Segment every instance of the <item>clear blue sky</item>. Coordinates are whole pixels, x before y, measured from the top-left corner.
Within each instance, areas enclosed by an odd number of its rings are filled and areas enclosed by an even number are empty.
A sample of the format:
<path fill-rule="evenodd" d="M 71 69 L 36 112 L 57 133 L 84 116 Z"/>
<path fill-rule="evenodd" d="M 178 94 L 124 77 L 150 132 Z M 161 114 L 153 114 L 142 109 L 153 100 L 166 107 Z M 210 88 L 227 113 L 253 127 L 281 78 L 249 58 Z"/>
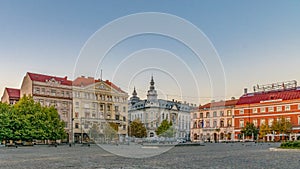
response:
<path fill-rule="evenodd" d="M 233 96 L 238 97 L 242 94 L 244 86 L 252 90 L 252 85 L 292 80 L 300 81 L 300 1 L 296 0 L 280 1 L 273 0 L 255 1 L 243 1 L 233 0 L 223 1 L 219 0 L 205 1 L 194 0 L 188 1 L 179 0 L 153 1 L 134 0 L 128 1 L 79 1 L 55 0 L 49 1 L 29 0 L 25 1 L 1 0 L 0 5 L 0 91 L 1 96 L 5 86 L 19 88 L 23 77 L 27 71 L 60 76 L 66 75 L 72 79 L 75 63 L 81 49 L 91 35 L 106 24 L 118 18 L 131 14 L 143 12 L 160 12 L 172 14 L 187 20 L 199 28 L 210 40 L 216 49 L 222 62 L 226 76 L 226 98 Z M 144 36 L 136 38 L 124 45 L 120 44 L 115 53 L 121 55 L 127 51 L 127 55 L 134 50 L 153 47 L 169 50 L 175 47 L 180 54 L 179 46 L 174 42 L 165 40 L 161 37 Z M 143 98 L 148 87 L 151 72 L 146 72 L 143 78 L 138 76 L 133 84 L 120 83 L 121 88 L 130 90 L 136 85 L 138 92 Z M 167 77 L 158 74 L 155 78 L 160 94 L 171 95 L 178 95 L 178 86 L 167 86 Z M 180 94 L 187 96 L 183 99 L 199 104 L 198 100 L 193 97 L 194 87 L 185 86 L 181 88 L 192 88 L 193 90 Z M 200 100 L 203 103 L 209 99 L 210 93 L 206 91 L 206 85 L 200 86 L 201 97 L 208 99 Z M 111 79 L 112 70 L 107 65 L 102 67 L 104 79 Z M 209 85 L 207 75 L 199 73 L 203 79 L 198 79 L 200 83 Z M 137 59 L 130 63 L 139 64 L 151 61 L 151 56 L 146 60 Z M 185 52 L 188 58 L 189 52 Z M 139 42 L 149 42 L 145 44 Z M 130 95 L 133 91 L 128 91 Z"/>

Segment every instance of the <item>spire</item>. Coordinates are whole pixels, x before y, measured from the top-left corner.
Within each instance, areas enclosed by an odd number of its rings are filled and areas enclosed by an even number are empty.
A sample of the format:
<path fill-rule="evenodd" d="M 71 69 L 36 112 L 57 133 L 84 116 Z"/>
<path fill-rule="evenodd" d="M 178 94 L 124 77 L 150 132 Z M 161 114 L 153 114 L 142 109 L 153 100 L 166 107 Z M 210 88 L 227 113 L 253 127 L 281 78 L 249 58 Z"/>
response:
<path fill-rule="evenodd" d="M 155 90 L 154 83 L 155 85 L 153 78 L 153 74 L 151 77 L 150 86 L 150 90 L 148 90 L 147 99 L 148 100 L 157 100 L 157 91 Z"/>
<path fill-rule="evenodd" d="M 154 84 L 155 84 L 153 78 L 153 74 L 151 77 L 150 88 L 150 90 L 154 90 L 155 89 Z"/>
<path fill-rule="evenodd" d="M 137 96 L 137 93 L 135 88 L 134 86 L 134 90 L 132 94 L 133 96 Z"/>

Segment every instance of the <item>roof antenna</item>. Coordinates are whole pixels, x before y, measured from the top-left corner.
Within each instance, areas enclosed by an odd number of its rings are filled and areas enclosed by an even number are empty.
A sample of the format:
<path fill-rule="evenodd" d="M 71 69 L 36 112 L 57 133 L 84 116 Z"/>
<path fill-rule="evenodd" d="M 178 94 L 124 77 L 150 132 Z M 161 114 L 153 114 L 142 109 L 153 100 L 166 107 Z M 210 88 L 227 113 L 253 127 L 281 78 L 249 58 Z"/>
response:
<path fill-rule="evenodd" d="M 100 77 L 101 82 L 102 80 L 102 70 L 101 68 Z"/>

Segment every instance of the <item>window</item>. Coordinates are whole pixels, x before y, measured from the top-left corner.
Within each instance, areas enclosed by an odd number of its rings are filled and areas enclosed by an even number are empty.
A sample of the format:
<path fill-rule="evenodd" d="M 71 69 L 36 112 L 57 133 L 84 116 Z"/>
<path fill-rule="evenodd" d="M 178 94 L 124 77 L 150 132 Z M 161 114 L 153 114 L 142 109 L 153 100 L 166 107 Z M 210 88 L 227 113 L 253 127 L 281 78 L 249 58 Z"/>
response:
<path fill-rule="evenodd" d="M 37 88 L 35 88 L 35 93 L 39 94 L 40 92 L 40 88 L 35 87 Z"/>
<path fill-rule="evenodd" d="M 289 111 L 290 109 L 290 105 L 286 105 L 285 107 L 285 111 Z"/>
<path fill-rule="evenodd" d="M 242 108 L 239 113 L 240 114 L 244 114 L 244 110 Z"/>
<path fill-rule="evenodd" d="M 75 118 L 78 118 L 78 112 L 75 112 Z"/>
<path fill-rule="evenodd" d="M 276 111 L 282 111 L 282 106 L 277 106 Z"/>
<path fill-rule="evenodd" d="M 126 117 L 123 117 L 123 121 L 126 121 Z"/>
<path fill-rule="evenodd" d="M 216 128 L 217 126 L 217 120 L 214 120 L 213 123 L 213 127 Z"/>
<path fill-rule="evenodd" d="M 203 113 L 200 113 L 200 118 L 203 118 Z"/>
<path fill-rule="evenodd" d="M 198 118 L 197 117 L 197 113 L 194 113 L 193 116 L 194 119 Z"/>
<path fill-rule="evenodd" d="M 45 88 L 42 88 L 41 91 L 42 94 L 46 93 L 45 92 Z"/>
<path fill-rule="evenodd" d="M 210 117 L 210 113 L 208 112 L 206 112 L 206 118 L 209 118 Z"/>
<path fill-rule="evenodd" d="M 123 112 L 126 112 L 126 107 L 124 105 L 123 110 Z"/>
<path fill-rule="evenodd" d="M 275 119 L 270 118 L 269 120 L 268 118 L 268 125 L 271 126 L 272 126 L 272 124 L 274 120 Z"/>
<path fill-rule="evenodd" d="M 253 123 L 255 127 L 256 126 L 257 128 L 258 124 L 258 120 L 257 119 L 253 119 Z"/>
<path fill-rule="evenodd" d="M 224 116 L 224 111 L 220 111 L 220 116 L 224 117 L 222 116 Z"/>
<path fill-rule="evenodd" d="M 255 109 L 254 107 L 253 112 L 253 113 L 257 113 L 258 112 L 256 107 Z"/>
<path fill-rule="evenodd" d="M 263 108 L 262 106 L 261 111 L 261 112 L 265 112 L 266 111 L 264 106 Z"/>
<path fill-rule="evenodd" d="M 298 110 L 300 110 L 300 104 L 298 104 Z"/>
<path fill-rule="evenodd" d="M 95 112 L 94 114 L 93 112 L 92 117 L 95 118 L 96 116 Z"/>
<path fill-rule="evenodd" d="M 206 122 L 206 126 L 205 127 L 209 128 L 210 126 L 210 121 L 208 119 Z M 299 117 L 300 117 L 300 116 L 299 115 Z"/>
<path fill-rule="evenodd" d="M 50 91 L 52 96 L 55 96 L 56 94 L 56 90 L 51 89 L 51 91 Z"/>
<path fill-rule="evenodd" d="M 119 110 L 119 106 L 115 106 L 115 111 L 118 112 Z"/>
<path fill-rule="evenodd" d="M 232 120 L 230 119 L 227 120 L 227 125 L 228 127 L 232 127 Z"/>
<path fill-rule="evenodd" d="M 123 125 L 123 130 L 126 130 L 126 125 Z"/>
<path fill-rule="evenodd" d="M 232 115 L 231 110 L 227 110 L 227 116 L 231 116 Z"/>
<path fill-rule="evenodd" d="M 79 123 L 75 123 L 75 128 L 78 129 L 79 127 Z"/>
<path fill-rule="evenodd" d="M 298 116 L 298 125 L 300 125 L 300 116 Z"/>
<path fill-rule="evenodd" d="M 88 129 L 89 125 L 88 124 L 84 124 L 84 128 L 87 129 Z"/>
<path fill-rule="evenodd" d="M 286 120 L 287 122 L 291 122 L 291 118 L 290 117 L 286 117 Z"/>
<path fill-rule="evenodd" d="M 268 107 L 268 112 L 274 112 L 274 107 Z"/>
<path fill-rule="evenodd" d="M 261 119 L 260 124 L 261 125 L 265 124 L 265 119 Z"/>
<path fill-rule="evenodd" d="M 213 117 L 217 117 L 217 112 L 215 110 L 213 113 Z"/>
<path fill-rule="evenodd" d="M 115 120 L 119 120 L 119 115 L 115 115 Z"/>
<path fill-rule="evenodd" d="M 220 127 L 224 127 L 224 120 L 221 120 L 220 123 Z"/>
<path fill-rule="evenodd" d="M 65 128 L 68 128 L 68 122 L 65 122 Z"/>
<path fill-rule="evenodd" d="M 90 113 L 86 112 L 85 114 L 85 118 L 89 118 L 90 117 Z"/>
<path fill-rule="evenodd" d="M 243 128 L 244 126 L 244 120 L 240 120 L 239 123 L 240 128 Z"/>

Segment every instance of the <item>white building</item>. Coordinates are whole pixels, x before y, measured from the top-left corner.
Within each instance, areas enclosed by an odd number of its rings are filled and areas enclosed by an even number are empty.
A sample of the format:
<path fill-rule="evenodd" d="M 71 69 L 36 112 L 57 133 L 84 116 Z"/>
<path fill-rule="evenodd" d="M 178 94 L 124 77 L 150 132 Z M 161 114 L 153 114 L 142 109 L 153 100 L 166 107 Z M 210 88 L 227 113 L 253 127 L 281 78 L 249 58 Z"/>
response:
<path fill-rule="evenodd" d="M 164 119 L 171 121 L 174 127 L 175 131 L 174 136 L 178 138 L 181 137 L 189 138 L 190 128 L 190 114 L 191 106 L 188 104 L 179 102 L 160 99 L 157 98 L 157 91 L 155 90 L 153 76 L 150 83 L 150 88 L 147 94 L 147 99 L 142 100 L 138 97 L 135 88 L 129 101 L 128 109 L 129 121 L 133 121 L 136 119 L 140 119 L 145 126 L 147 130 L 147 136 L 152 137 L 156 136 L 155 131 L 160 124 Z"/>

